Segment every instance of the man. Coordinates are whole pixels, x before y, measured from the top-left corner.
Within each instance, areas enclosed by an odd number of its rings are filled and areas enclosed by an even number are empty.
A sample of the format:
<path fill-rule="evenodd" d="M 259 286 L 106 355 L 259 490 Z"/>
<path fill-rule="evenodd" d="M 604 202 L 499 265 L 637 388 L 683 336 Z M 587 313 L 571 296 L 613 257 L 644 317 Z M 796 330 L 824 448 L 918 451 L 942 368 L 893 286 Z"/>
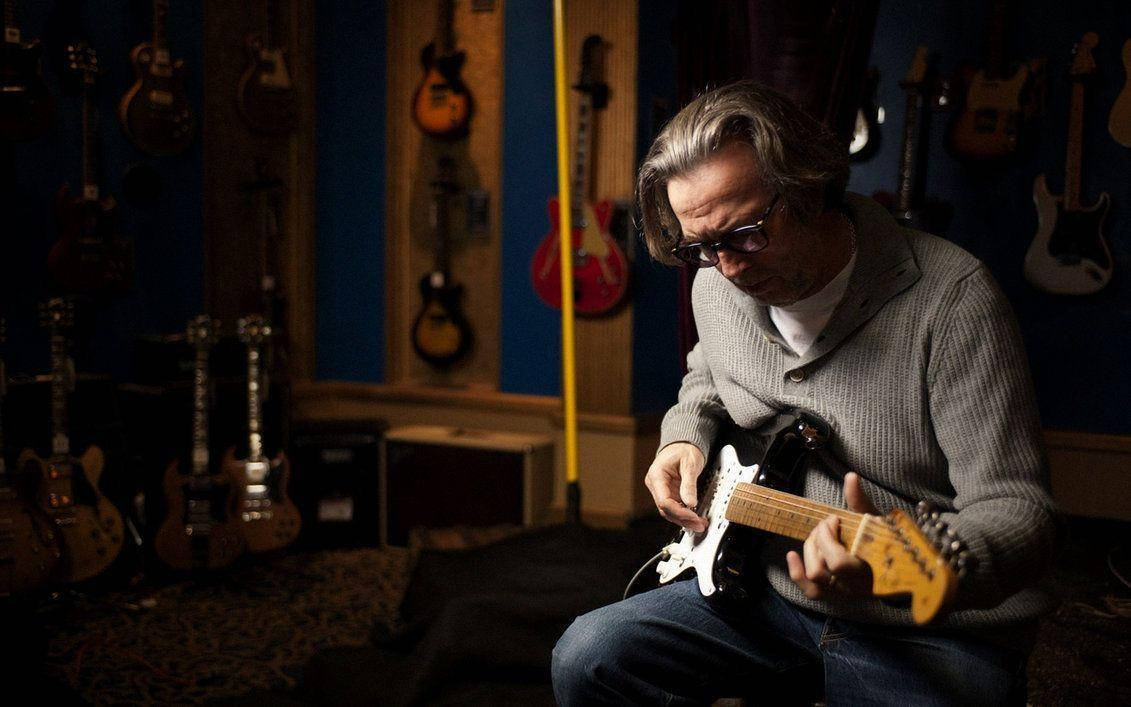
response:
<path fill-rule="evenodd" d="M 829 132 L 774 91 L 742 81 L 701 96 L 681 111 L 657 137 L 637 176 L 645 239 L 653 258 L 700 265 L 691 296 L 700 341 L 691 352 L 677 403 L 664 417 L 659 451 L 644 480 L 662 516 L 686 529 L 703 532 L 706 522 L 696 513 L 698 476 L 728 425 L 753 436 L 781 411 L 800 408 L 830 423 L 830 452 L 851 472 L 841 476 L 811 464 L 797 492 L 822 504 L 881 514 L 925 500 L 937 507 L 974 559 L 948 612 L 929 627 L 914 626 L 908 610 L 871 597 L 871 570 L 840 543 L 836 516 L 823 519 L 802 543 L 774 536 L 763 542 L 756 574 L 765 578 L 747 606 L 726 609 L 701 597 L 695 581 L 677 581 L 577 618 L 553 651 L 555 693 L 562 704 L 701 704 L 729 694 L 783 700 L 895 704 L 1024 704 L 1024 666 L 1036 618 L 1051 607 L 1049 596 L 1032 587 L 1052 555 L 1056 533 L 1037 412 L 1023 347 L 1011 310 L 984 265 L 944 239 L 901 227 L 878 203 L 846 192 L 847 153 Z"/>

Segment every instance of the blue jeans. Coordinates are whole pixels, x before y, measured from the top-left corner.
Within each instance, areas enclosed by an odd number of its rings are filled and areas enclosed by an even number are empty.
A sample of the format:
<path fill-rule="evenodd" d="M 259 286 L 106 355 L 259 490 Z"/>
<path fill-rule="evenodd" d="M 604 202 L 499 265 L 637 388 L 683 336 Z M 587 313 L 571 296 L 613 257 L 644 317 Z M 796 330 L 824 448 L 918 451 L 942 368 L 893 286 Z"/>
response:
<path fill-rule="evenodd" d="M 763 704 L 808 703 L 824 695 L 825 704 L 975 705 L 1025 704 L 1025 655 L 1019 651 L 994 646 L 968 638 L 923 629 L 862 624 L 803 610 L 789 603 L 768 586 L 742 612 L 721 612 L 701 595 L 694 580 L 676 582 L 577 617 L 553 649 L 552 672 L 555 695 L 560 705 L 626 704 L 671 705 L 708 704 L 719 697 L 747 697 Z"/>

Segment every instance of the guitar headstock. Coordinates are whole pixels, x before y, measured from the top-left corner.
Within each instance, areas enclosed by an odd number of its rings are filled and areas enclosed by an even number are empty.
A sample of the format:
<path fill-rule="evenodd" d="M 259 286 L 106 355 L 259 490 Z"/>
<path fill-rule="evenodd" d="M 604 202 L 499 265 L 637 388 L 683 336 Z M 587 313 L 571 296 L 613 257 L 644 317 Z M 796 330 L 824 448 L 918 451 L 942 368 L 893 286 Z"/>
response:
<path fill-rule="evenodd" d="M 93 83 L 100 69 L 97 53 L 85 40 L 66 46 L 66 67 L 77 74 L 87 83 Z"/>
<path fill-rule="evenodd" d="M 929 48 L 925 45 L 918 45 L 907 73 L 902 83 L 903 87 L 924 84 L 927 79 L 930 59 L 930 53 Z"/>
<path fill-rule="evenodd" d="M 910 594 L 912 617 L 916 624 L 926 624 L 936 618 L 941 610 L 952 600 L 957 590 L 959 575 L 938 548 L 908 514 L 899 509 L 882 518 L 868 517 L 878 525 L 863 532 L 854 552 L 871 566 L 873 577 L 873 594 L 882 597 Z"/>
<path fill-rule="evenodd" d="M 1094 72 L 1096 68 L 1096 63 L 1091 51 L 1098 45 L 1099 38 L 1095 32 L 1086 32 L 1074 48 L 1074 55 L 1070 73 L 1073 77 L 1078 77 L 1090 74 Z"/>
<path fill-rule="evenodd" d="M 604 109 L 608 99 L 609 87 L 604 81 L 602 68 L 605 43 L 601 36 L 596 34 L 592 34 L 587 36 L 583 42 L 578 83 L 573 87 L 592 96 L 594 110 Z"/>
<path fill-rule="evenodd" d="M 200 315 L 189 321 L 186 331 L 187 341 L 197 348 L 207 348 L 216 342 L 218 337 L 219 325 L 219 321 L 213 319 L 207 315 Z"/>
<path fill-rule="evenodd" d="M 55 297 L 40 305 L 40 325 L 54 332 L 60 332 L 71 328 L 74 323 L 74 304 L 72 300 L 65 298 Z"/>
<path fill-rule="evenodd" d="M 271 325 L 260 315 L 247 315 L 249 316 L 239 318 L 237 322 L 238 335 L 241 342 L 251 345 L 259 345 L 268 339 L 272 333 Z"/>

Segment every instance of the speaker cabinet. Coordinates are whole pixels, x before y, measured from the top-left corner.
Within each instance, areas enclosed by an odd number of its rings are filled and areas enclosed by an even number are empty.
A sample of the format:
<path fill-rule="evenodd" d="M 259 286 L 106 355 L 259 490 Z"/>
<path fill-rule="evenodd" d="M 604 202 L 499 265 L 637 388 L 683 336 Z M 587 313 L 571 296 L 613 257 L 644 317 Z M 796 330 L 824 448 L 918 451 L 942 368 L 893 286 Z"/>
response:
<path fill-rule="evenodd" d="M 292 473 L 290 496 L 299 508 L 303 521 L 298 547 L 312 549 L 376 546 L 380 539 L 379 519 L 380 515 L 379 490 L 380 442 L 385 425 L 378 421 L 320 421 L 301 423 L 294 428 L 290 453 Z"/>
<path fill-rule="evenodd" d="M 535 525 L 543 522 L 552 497 L 553 469 L 553 444 L 550 438 L 542 436 L 438 426 L 412 426 L 391 429 L 385 434 L 380 495 L 382 502 L 381 542 L 390 545 L 406 545 L 411 527 L 439 528 L 456 526 Z"/>

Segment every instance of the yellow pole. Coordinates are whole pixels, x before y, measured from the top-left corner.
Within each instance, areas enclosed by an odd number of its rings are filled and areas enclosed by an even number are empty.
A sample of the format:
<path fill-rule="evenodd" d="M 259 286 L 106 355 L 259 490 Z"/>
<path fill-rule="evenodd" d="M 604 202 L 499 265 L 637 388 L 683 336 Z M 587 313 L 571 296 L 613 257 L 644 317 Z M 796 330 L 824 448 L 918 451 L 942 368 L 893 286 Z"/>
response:
<path fill-rule="evenodd" d="M 561 274 L 562 330 L 562 394 L 564 410 L 565 464 L 567 487 L 567 519 L 574 523 L 580 523 L 580 493 L 578 479 L 576 390 L 575 375 L 573 259 L 569 160 L 569 135 L 563 0 L 553 0 L 553 29 L 555 72 L 555 89 L 558 181 L 560 269 Z"/>

